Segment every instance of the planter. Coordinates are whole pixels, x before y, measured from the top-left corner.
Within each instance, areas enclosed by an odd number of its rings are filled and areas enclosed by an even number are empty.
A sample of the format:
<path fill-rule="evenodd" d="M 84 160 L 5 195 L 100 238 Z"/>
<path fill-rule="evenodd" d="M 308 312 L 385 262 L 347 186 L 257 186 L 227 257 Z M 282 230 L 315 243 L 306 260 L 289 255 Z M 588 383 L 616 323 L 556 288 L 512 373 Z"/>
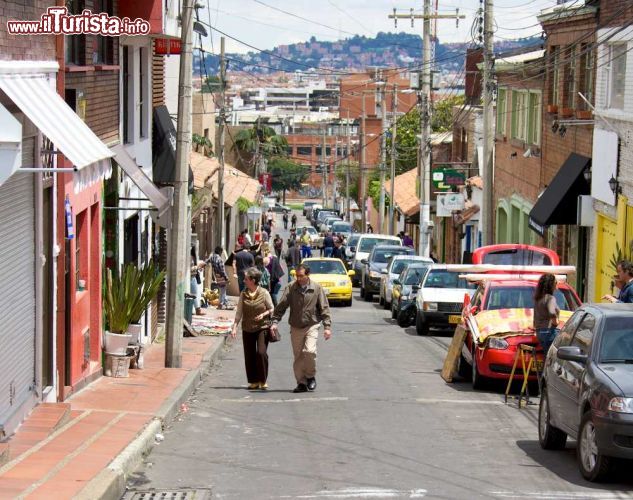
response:
<path fill-rule="evenodd" d="M 593 112 L 589 110 L 577 110 L 576 113 L 576 118 L 582 120 L 589 120 L 593 118 Z"/>
<path fill-rule="evenodd" d="M 105 367 L 104 371 L 104 375 L 117 378 L 125 378 L 129 377 L 129 369 L 131 356 L 123 355 L 123 356 L 106 353 Z"/>
<path fill-rule="evenodd" d="M 574 115 L 574 109 L 572 108 L 562 108 L 560 111 L 559 116 L 562 117 L 570 117 Z"/>
<path fill-rule="evenodd" d="M 558 106 L 556 105 L 548 105 L 547 108 L 547 112 L 550 113 L 557 113 L 558 111 Z"/>
<path fill-rule="evenodd" d="M 128 327 L 126 333 L 132 336 L 130 343 L 136 344 L 140 344 L 141 342 L 142 325 L 139 323 L 131 323 Z"/>
<path fill-rule="evenodd" d="M 127 352 L 127 347 L 132 339 L 132 335 L 128 334 L 117 334 L 106 331 L 104 339 L 104 351 L 108 354 L 116 355 L 121 356 L 125 356 Z"/>

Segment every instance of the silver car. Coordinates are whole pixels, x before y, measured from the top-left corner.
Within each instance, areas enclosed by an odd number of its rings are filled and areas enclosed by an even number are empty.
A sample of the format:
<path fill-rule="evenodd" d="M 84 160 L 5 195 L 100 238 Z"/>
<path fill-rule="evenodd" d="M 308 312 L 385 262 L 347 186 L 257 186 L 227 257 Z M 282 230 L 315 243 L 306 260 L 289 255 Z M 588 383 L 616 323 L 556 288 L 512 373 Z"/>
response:
<path fill-rule="evenodd" d="M 381 283 L 379 293 L 379 303 L 386 309 L 390 308 L 392 299 L 393 283 L 398 277 L 407 264 L 414 262 L 422 262 L 433 263 L 432 259 L 425 257 L 409 255 L 394 255 L 391 259 L 386 269 L 381 272 Z"/>

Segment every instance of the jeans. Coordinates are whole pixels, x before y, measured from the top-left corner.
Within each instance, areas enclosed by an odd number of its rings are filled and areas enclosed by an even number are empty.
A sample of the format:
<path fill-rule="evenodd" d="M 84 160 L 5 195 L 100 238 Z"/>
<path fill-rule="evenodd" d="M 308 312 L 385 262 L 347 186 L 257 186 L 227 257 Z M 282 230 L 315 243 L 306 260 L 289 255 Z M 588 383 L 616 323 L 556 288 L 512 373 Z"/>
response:
<path fill-rule="evenodd" d="M 324 250 L 324 255 L 327 259 L 328 258 L 332 257 L 333 249 L 332 247 L 325 247 Z"/>
<path fill-rule="evenodd" d="M 555 327 L 551 328 L 545 328 L 537 329 L 536 334 L 539 341 L 543 349 L 544 355 L 546 357 L 550 347 L 560 330 Z"/>
<path fill-rule="evenodd" d="M 312 257 L 311 247 L 307 245 L 302 245 L 301 250 L 302 258 Z"/>
<path fill-rule="evenodd" d="M 277 306 L 277 297 L 279 292 L 281 288 L 281 284 L 280 280 L 273 280 L 275 281 L 271 281 L 270 288 L 270 292 L 271 298 L 275 307 Z"/>
<path fill-rule="evenodd" d="M 238 286 L 240 294 L 244 289 L 245 287 L 244 280 L 244 273 L 238 273 Z"/>
<path fill-rule="evenodd" d="M 219 294 L 219 302 L 220 306 L 224 306 L 228 305 L 226 290 L 226 285 L 222 286 L 218 286 Z"/>

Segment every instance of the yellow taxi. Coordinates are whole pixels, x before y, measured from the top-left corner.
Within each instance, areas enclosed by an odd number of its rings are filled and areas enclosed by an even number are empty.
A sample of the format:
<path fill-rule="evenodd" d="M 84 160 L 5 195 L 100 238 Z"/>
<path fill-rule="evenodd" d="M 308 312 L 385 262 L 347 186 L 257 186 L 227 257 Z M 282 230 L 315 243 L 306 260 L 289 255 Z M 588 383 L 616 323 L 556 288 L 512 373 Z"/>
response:
<path fill-rule="evenodd" d="M 351 278 L 355 273 L 353 270 L 347 271 L 342 261 L 337 258 L 306 258 L 301 263 L 310 268 L 310 278 L 321 285 L 324 289 L 329 301 L 340 301 L 346 306 L 352 306 L 352 283 Z"/>

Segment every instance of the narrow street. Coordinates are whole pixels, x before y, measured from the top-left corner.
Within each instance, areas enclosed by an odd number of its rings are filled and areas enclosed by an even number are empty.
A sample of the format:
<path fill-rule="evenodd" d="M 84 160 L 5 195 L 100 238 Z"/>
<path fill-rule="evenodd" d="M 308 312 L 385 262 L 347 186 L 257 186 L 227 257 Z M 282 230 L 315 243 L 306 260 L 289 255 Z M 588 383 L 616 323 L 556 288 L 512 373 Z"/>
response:
<path fill-rule="evenodd" d="M 468 383 L 445 384 L 439 374 L 450 339 L 448 333 L 418 338 L 413 327 L 401 330 L 377 302 L 370 304 L 359 299 L 356 291 L 353 308 L 333 307 L 333 338 L 327 342 L 320 338 L 316 392 L 299 395 L 290 393 L 295 384 L 291 370 L 292 360 L 287 325 L 284 318 L 281 343 L 269 346 L 271 369 L 268 392 L 247 392 L 240 338 L 232 345 L 221 364 L 212 371 L 175 422 L 165 433 L 165 440 L 156 446 L 128 484 L 133 489 L 210 488 L 214 498 L 490 498 L 629 498 L 633 481 L 627 478 L 624 484 L 593 485 L 583 480 L 578 471 L 573 441 L 561 452 L 546 452 L 539 447 L 537 436 L 537 404 L 519 411 L 514 403 L 505 406 L 501 387 L 492 387 L 488 392 L 474 392 Z"/>

